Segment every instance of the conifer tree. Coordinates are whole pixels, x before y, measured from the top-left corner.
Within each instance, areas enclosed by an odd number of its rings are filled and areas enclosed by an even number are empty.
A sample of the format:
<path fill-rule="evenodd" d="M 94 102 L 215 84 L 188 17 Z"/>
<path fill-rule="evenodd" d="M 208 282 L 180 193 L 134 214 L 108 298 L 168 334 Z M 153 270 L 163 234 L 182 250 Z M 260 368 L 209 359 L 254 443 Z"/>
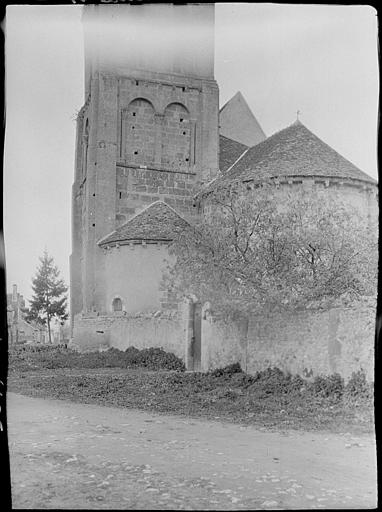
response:
<path fill-rule="evenodd" d="M 51 343 L 51 331 L 50 324 L 52 319 L 55 318 L 63 322 L 68 316 L 66 311 L 67 301 L 66 293 L 68 289 L 64 282 L 60 277 L 60 273 L 57 267 L 54 263 L 53 257 L 49 256 L 45 249 L 43 256 L 39 258 L 40 262 L 35 276 L 32 280 L 32 289 L 34 294 L 30 301 L 30 307 L 26 315 L 27 320 L 33 320 L 42 325 L 46 325 L 48 329 L 48 333 L 49 343 Z"/>

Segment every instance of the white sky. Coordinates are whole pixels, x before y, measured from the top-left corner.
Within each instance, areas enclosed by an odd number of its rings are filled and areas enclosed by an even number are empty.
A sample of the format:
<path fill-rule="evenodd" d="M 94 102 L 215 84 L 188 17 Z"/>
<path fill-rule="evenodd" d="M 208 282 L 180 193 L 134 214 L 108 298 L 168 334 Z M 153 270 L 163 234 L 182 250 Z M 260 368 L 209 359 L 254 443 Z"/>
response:
<path fill-rule="evenodd" d="M 216 4 L 215 41 L 215 77 L 219 85 L 221 106 L 240 89 L 266 134 L 269 135 L 295 122 L 297 109 L 301 111 L 300 120 L 314 133 L 372 177 L 377 177 L 378 58 L 377 53 L 377 20 L 375 10 L 369 6 L 291 5 L 237 3 L 233 4 Z M 81 7 L 77 5 L 57 6 L 7 6 L 6 27 L 6 132 L 4 166 L 4 228 L 8 291 L 14 283 L 27 299 L 31 296 L 30 284 L 44 247 L 54 258 L 65 280 L 69 284 L 69 257 L 71 250 L 71 188 L 74 173 L 75 115 L 83 103 L 83 43 L 80 16 Z"/>

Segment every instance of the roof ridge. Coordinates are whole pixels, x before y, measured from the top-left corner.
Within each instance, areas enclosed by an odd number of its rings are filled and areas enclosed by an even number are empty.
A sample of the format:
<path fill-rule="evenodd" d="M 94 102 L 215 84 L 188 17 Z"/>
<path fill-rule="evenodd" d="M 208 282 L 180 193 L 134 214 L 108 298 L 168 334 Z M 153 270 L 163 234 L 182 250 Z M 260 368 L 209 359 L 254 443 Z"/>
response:
<path fill-rule="evenodd" d="M 148 206 L 151 206 L 157 203 L 162 203 L 168 208 L 174 212 L 174 213 L 188 224 L 190 224 L 184 217 L 169 204 L 164 201 L 160 200 L 158 200 L 156 201 L 150 205 Z"/>
<path fill-rule="evenodd" d="M 230 99 L 226 101 L 224 105 L 223 105 L 219 111 L 220 114 L 223 110 L 233 99 L 234 98 L 238 95 L 240 94 L 243 97 L 241 92 L 238 90 Z"/>
<path fill-rule="evenodd" d="M 248 149 L 244 150 L 244 151 L 236 160 L 226 171 L 227 174 L 234 166 L 235 165 L 239 162 L 244 155 L 252 148 L 248 147 L 246 148 Z"/>

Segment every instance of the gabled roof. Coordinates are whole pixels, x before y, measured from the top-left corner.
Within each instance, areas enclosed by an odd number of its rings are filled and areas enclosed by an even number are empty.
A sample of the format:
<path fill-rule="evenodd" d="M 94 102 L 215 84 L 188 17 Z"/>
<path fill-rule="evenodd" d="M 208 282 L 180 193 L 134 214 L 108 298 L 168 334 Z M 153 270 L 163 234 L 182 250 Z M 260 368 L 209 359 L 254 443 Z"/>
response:
<path fill-rule="evenodd" d="M 330 147 L 304 126 L 300 121 L 296 121 L 294 124 L 272 135 L 262 142 L 251 148 L 236 162 L 228 172 L 210 183 L 203 192 L 224 186 L 236 181 L 263 181 L 270 178 L 276 178 L 298 176 L 304 177 L 311 176 L 356 180 L 376 184 L 376 181 Z"/>
<path fill-rule="evenodd" d="M 219 130 L 221 135 L 245 145 L 251 147 L 264 140 L 266 136 L 260 125 L 240 92 L 237 92 L 221 109 L 219 115 Z"/>
<path fill-rule="evenodd" d="M 219 157 L 219 169 L 223 175 L 230 167 L 231 167 L 244 152 L 249 148 L 245 145 L 221 135 L 219 137 L 219 150 L 220 148 Z"/>
<path fill-rule="evenodd" d="M 156 201 L 130 219 L 111 233 L 97 242 L 100 246 L 105 245 L 128 241 L 172 241 L 178 232 L 183 230 L 189 226 L 189 223 L 184 219 L 170 206 L 162 201 Z"/>

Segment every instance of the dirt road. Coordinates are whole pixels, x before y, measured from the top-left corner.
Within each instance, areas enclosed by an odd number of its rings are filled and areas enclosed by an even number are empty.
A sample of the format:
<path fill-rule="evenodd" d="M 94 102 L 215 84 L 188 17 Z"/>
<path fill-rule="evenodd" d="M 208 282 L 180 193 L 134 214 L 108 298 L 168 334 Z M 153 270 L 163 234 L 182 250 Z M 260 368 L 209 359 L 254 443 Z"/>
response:
<path fill-rule="evenodd" d="M 62 401 L 31 398 L 8 393 L 8 419 L 13 508 L 160 509 L 217 510 L 309 508 L 371 508 L 376 506 L 376 467 L 375 444 L 372 436 L 353 437 L 349 434 L 303 433 L 297 432 L 277 433 L 231 424 L 151 414 L 140 411 L 71 403 Z"/>

